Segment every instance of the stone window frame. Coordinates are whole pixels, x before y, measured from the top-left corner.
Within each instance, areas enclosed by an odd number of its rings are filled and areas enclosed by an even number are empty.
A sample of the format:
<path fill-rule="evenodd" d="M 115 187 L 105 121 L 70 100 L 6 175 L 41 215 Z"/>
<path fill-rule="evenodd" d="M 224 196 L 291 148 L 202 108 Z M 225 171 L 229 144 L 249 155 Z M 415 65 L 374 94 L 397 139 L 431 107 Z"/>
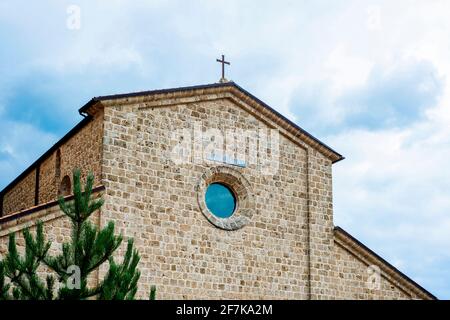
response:
<path fill-rule="evenodd" d="M 72 182 L 69 175 L 65 175 L 61 180 L 58 192 L 58 196 L 67 196 L 72 194 Z"/>
<path fill-rule="evenodd" d="M 200 210 L 210 223 L 221 229 L 230 231 L 239 229 L 249 224 L 254 213 L 255 208 L 254 201 L 254 193 L 248 180 L 238 171 L 232 168 L 224 166 L 216 166 L 207 169 L 202 175 L 196 189 L 197 195 L 197 199 Z M 230 217 L 222 218 L 215 216 L 206 206 L 205 196 L 208 186 L 213 183 L 221 183 L 230 188 L 236 198 L 236 207 L 234 212 Z"/>

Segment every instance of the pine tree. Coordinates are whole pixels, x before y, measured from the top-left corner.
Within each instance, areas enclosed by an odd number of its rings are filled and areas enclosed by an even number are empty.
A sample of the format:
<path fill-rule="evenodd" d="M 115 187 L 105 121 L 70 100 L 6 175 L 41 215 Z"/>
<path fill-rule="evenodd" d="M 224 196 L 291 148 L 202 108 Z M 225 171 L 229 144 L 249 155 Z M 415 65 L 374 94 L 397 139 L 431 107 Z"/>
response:
<path fill-rule="evenodd" d="M 140 274 L 137 268 L 140 257 L 137 250 L 133 248 L 133 239 L 128 240 L 127 249 L 122 263 L 116 263 L 113 257 L 114 252 L 118 249 L 123 239 L 120 235 L 114 235 L 114 222 L 109 222 L 101 231 L 89 221 L 89 217 L 103 205 L 104 199 L 93 199 L 92 194 L 94 176 L 89 173 L 83 192 L 81 188 L 80 170 L 75 170 L 73 174 L 73 182 L 74 200 L 66 201 L 60 196 L 59 201 L 60 210 L 70 219 L 72 226 L 71 241 L 63 244 L 61 253 L 56 256 L 50 256 L 49 251 L 51 243 L 45 240 L 42 222 L 38 222 L 35 237 L 27 227 L 23 232 L 25 243 L 25 249 L 22 255 L 18 252 L 15 235 L 10 233 L 8 251 L 4 259 L 0 260 L 0 300 L 16 299 L 39 300 L 64 299 L 87 299 L 92 298 L 118 300 L 129 300 L 134 299 Z M 88 277 L 108 260 L 109 269 L 102 281 L 98 285 L 88 286 Z M 49 275 L 43 280 L 39 277 L 38 272 L 39 267 L 46 267 L 52 271 L 53 275 Z M 54 287 L 58 283 L 58 288 Z"/>
<path fill-rule="evenodd" d="M 156 286 L 152 285 L 151 288 L 149 298 L 149 300 L 156 300 Z"/>

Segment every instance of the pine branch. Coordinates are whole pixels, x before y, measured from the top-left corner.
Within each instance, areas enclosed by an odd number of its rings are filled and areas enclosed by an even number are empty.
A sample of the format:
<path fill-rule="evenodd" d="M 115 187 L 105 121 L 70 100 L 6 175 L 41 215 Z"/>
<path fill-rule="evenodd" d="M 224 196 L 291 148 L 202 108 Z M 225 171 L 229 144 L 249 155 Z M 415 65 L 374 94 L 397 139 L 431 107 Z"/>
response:
<path fill-rule="evenodd" d="M 127 250 L 122 264 L 118 265 L 115 263 L 113 258 L 111 256 L 109 270 L 102 284 L 101 283 L 102 290 L 99 296 L 99 299 L 106 300 L 130 300 L 134 299 L 137 289 L 137 283 L 140 277 L 140 273 L 137 269 L 137 265 L 140 259 L 138 252 L 133 249 L 133 240 L 129 239 L 127 247 Z"/>
<path fill-rule="evenodd" d="M 48 275 L 46 279 L 46 286 L 47 284 L 45 295 L 45 299 L 48 300 L 53 300 L 54 294 L 53 289 L 54 291 L 54 288 L 55 280 L 53 276 L 49 275 Z"/>
<path fill-rule="evenodd" d="M 6 284 L 5 281 L 6 277 L 5 272 L 5 267 L 3 261 L 0 261 L 0 300 L 8 300 L 12 299 L 12 298 L 9 293 L 10 287 L 11 287 L 10 284 Z"/>
<path fill-rule="evenodd" d="M 9 245 L 9 251 L 5 259 L 5 275 L 10 278 L 12 284 L 13 284 L 19 288 L 15 294 L 21 296 L 22 299 L 32 299 L 34 300 L 45 299 L 46 293 L 46 285 L 41 281 L 37 275 L 37 270 L 46 255 L 52 243 L 46 242 L 43 233 L 43 227 L 42 222 L 38 221 L 37 225 L 36 238 L 31 234 L 29 228 L 24 229 L 23 234 L 25 241 L 25 253 L 23 258 L 18 252 L 14 234 L 10 234 Z"/>
<path fill-rule="evenodd" d="M 149 298 L 151 300 L 156 300 L 156 286 L 153 285 L 152 284 L 150 293 Z"/>
<path fill-rule="evenodd" d="M 61 253 L 55 257 L 48 254 L 52 243 L 45 240 L 42 222 L 38 221 L 35 236 L 26 228 L 23 232 L 25 242 L 24 255 L 19 254 L 14 233 L 10 234 L 7 254 L 4 260 L 0 260 L 0 300 L 11 299 L 88 299 L 92 297 L 103 299 L 134 299 L 137 292 L 137 284 L 141 274 L 137 268 L 140 258 L 138 252 L 133 247 L 133 239 L 129 240 L 122 264 L 115 264 L 113 255 L 122 243 L 122 235 L 114 235 L 114 223 L 110 222 L 101 230 L 96 226 L 89 222 L 90 216 L 104 205 L 104 199 L 92 199 L 92 191 L 94 183 L 94 175 L 88 174 L 83 192 L 81 185 L 81 175 L 80 170 L 75 170 L 73 174 L 73 199 L 67 202 L 61 196 L 58 200 L 61 211 L 70 219 L 72 226 L 71 241 L 63 244 Z M 87 284 L 89 275 L 100 267 L 105 261 L 109 261 L 109 271 L 101 283 L 90 288 Z M 38 270 L 43 264 L 56 274 L 56 278 L 52 275 L 48 275 L 43 282 L 38 275 Z M 60 285 L 55 296 L 55 284 L 57 280 Z M 9 283 L 5 282 L 9 277 Z"/>
<path fill-rule="evenodd" d="M 114 252 L 118 249 L 122 241 L 122 236 L 114 236 L 114 222 L 109 222 L 106 227 L 99 232 L 97 237 L 94 242 L 93 248 L 91 265 L 89 266 L 88 273 L 89 273 L 96 269 L 110 258 Z"/>

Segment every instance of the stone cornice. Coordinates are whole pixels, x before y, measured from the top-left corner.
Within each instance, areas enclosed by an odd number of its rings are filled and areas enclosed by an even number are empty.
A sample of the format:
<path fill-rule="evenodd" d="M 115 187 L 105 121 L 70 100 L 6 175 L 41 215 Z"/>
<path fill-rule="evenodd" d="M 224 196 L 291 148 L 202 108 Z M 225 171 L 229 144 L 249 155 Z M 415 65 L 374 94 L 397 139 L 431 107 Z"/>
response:
<path fill-rule="evenodd" d="M 334 228 L 334 241 L 352 254 L 361 261 L 367 265 L 375 265 L 379 267 L 382 272 L 382 276 L 408 294 L 414 299 L 415 298 L 430 300 L 438 299 L 411 279 L 397 269 L 349 234 L 344 230 L 338 227 Z"/>
<path fill-rule="evenodd" d="M 44 220 L 46 221 L 64 215 L 60 210 L 58 200 L 54 200 L 49 202 L 37 205 L 21 211 L 6 215 L 0 218 L 0 237 L 11 232 L 14 232 L 28 226 L 35 224 L 37 220 Z M 93 196 L 98 197 L 102 195 L 101 193 L 106 189 L 102 184 L 93 188 L 92 192 Z M 67 201 L 73 200 L 74 196 L 73 195 L 69 195 L 63 198 Z"/>
<path fill-rule="evenodd" d="M 296 139 L 299 139 L 311 147 L 317 150 L 334 163 L 345 158 L 329 147 L 266 104 L 248 92 L 232 82 L 227 82 L 229 83 L 161 90 L 148 91 L 119 95 L 107 96 L 94 98 L 79 111 L 92 115 L 101 107 L 136 104 L 141 108 L 152 108 L 168 106 L 179 104 L 185 104 L 211 100 L 227 98 L 240 103 L 251 107 L 255 116 L 267 119 Z"/>

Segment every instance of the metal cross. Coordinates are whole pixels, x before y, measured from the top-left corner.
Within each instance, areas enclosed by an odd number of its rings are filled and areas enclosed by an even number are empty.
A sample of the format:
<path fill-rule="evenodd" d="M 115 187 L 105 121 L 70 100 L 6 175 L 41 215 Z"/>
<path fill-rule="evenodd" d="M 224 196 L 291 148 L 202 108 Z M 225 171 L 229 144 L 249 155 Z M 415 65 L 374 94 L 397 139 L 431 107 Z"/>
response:
<path fill-rule="evenodd" d="M 230 65 L 230 62 L 225 61 L 224 55 L 222 55 L 222 59 L 220 60 L 221 59 L 216 59 L 216 61 L 221 63 L 222 65 L 222 76 L 220 80 L 220 82 L 227 82 L 227 79 L 225 77 L 225 64 Z"/>

